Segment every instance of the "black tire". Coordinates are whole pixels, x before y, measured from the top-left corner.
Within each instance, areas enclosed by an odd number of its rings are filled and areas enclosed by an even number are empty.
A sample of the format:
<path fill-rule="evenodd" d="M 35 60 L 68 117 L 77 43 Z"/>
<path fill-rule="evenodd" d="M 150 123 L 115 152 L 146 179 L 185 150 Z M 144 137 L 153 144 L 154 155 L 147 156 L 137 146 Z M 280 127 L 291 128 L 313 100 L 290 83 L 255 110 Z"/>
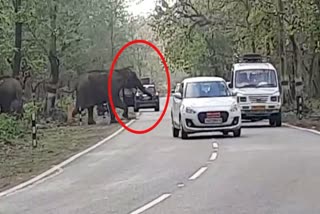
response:
<path fill-rule="evenodd" d="M 277 127 L 281 127 L 282 125 L 282 117 L 281 112 L 280 114 L 279 112 L 275 118 L 275 126 Z"/>
<path fill-rule="evenodd" d="M 188 135 L 184 130 L 182 126 L 181 131 L 181 138 L 184 139 L 188 139 Z"/>
<path fill-rule="evenodd" d="M 159 109 L 159 102 L 155 108 L 155 111 L 158 112 L 159 112 L 160 107 Z"/>
<path fill-rule="evenodd" d="M 241 128 L 238 129 L 233 131 L 233 136 L 236 137 L 240 137 L 241 135 Z"/>
<path fill-rule="evenodd" d="M 179 116 L 180 119 L 179 120 L 181 131 L 181 138 L 184 139 L 188 139 L 188 136 L 187 131 L 186 133 L 182 125 L 180 124 L 182 124 L 181 121 L 181 116 Z"/>
<path fill-rule="evenodd" d="M 181 131 L 173 126 L 172 127 L 173 137 L 175 138 L 179 137 L 179 131 Z"/>
<path fill-rule="evenodd" d="M 274 118 L 272 116 L 269 120 L 269 125 L 271 126 L 275 126 L 276 122 Z"/>

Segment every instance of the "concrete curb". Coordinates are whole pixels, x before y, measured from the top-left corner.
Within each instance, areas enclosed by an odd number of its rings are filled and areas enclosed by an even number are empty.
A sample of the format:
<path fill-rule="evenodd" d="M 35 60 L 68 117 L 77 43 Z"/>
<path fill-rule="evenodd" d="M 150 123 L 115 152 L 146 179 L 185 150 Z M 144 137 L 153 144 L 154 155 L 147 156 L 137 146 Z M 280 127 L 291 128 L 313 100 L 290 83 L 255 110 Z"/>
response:
<path fill-rule="evenodd" d="M 305 128 L 300 127 L 288 124 L 289 123 L 284 123 L 283 125 L 287 127 L 293 128 L 298 130 L 305 131 L 315 134 L 320 135 L 320 131 L 315 130 L 311 129 Z"/>
<path fill-rule="evenodd" d="M 61 169 L 82 156 L 90 152 L 113 138 L 126 129 L 122 127 L 106 138 L 100 141 L 94 145 L 81 152 L 78 153 L 66 160 L 55 166 L 35 177 L 25 182 L 11 188 L 2 192 L 0 192 L 0 198 L 14 193 L 35 183 L 53 174 L 53 173 L 61 171 Z M 136 121 L 135 119 L 130 121 L 125 126 L 129 126 L 135 122 Z"/>

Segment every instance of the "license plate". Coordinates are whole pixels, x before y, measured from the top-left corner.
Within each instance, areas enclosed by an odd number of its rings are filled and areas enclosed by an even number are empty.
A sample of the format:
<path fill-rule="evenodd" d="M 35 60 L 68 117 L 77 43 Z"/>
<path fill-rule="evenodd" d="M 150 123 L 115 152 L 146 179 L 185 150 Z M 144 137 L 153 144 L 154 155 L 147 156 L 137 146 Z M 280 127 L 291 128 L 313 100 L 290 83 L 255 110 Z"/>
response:
<path fill-rule="evenodd" d="M 252 110 L 257 111 L 262 111 L 266 109 L 265 106 L 254 106 L 253 105 Z"/>
<path fill-rule="evenodd" d="M 208 124 L 221 124 L 222 122 L 222 118 L 205 118 L 205 123 Z"/>

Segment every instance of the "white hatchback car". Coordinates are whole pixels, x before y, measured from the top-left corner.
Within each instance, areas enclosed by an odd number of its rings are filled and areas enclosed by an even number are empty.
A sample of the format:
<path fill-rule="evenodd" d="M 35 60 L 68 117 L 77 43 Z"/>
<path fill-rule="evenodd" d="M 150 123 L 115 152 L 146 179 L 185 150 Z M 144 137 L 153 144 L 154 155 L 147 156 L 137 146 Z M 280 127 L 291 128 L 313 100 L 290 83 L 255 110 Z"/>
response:
<path fill-rule="evenodd" d="M 193 78 L 187 78 L 180 83 L 179 91 L 174 93 L 173 98 L 173 102 L 171 110 L 171 115 L 173 135 L 174 137 L 178 137 L 181 129 L 182 139 L 187 139 L 189 134 L 204 132 L 212 132 L 216 131 L 221 132 L 225 135 L 232 131 L 234 137 L 240 137 L 241 133 L 241 110 L 237 101 L 236 94 L 233 94 L 229 89 L 225 80 L 219 77 L 195 77 Z"/>

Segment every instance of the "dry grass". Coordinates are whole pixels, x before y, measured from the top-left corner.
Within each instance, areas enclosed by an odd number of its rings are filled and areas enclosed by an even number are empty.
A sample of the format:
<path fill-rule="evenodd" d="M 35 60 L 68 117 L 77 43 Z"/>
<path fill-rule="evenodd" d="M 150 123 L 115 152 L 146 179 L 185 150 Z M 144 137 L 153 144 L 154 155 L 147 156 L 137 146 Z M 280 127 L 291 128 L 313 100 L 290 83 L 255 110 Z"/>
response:
<path fill-rule="evenodd" d="M 54 128 L 39 130 L 39 145 L 37 149 L 32 149 L 31 144 L 31 136 L 23 140 L 17 140 L 4 145 L 4 148 L 0 148 L 0 192 L 17 184 L 25 181 L 33 177 L 79 152 L 85 149 L 108 136 L 115 131 L 120 128 L 120 124 L 113 124 L 109 125 L 79 126 Z"/>

